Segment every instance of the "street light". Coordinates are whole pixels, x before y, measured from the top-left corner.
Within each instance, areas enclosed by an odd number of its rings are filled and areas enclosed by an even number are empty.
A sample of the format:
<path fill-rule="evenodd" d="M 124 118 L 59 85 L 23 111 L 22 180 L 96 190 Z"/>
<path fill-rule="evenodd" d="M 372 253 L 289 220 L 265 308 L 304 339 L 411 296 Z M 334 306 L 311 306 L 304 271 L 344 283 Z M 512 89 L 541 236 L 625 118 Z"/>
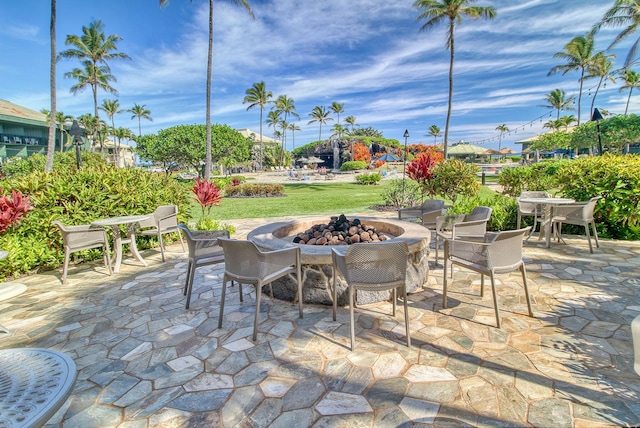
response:
<path fill-rule="evenodd" d="M 402 206 L 400 207 L 404 206 L 405 198 L 405 181 L 406 171 L 407 149 L 407 141 L 409 137 L 409 133 L 406 129 L 403 136 L 405 141 L 404 143 L 404 147 L 403 168 L 403 172 L 402 193 Z"/>
<path fill-rule="evenodd" d="M 598 155 L 601 156 L 603 152 L 603 148 L 601 138 L 601 133 L 600 128 L 599 121 L 603 119 L 603 115 L 599 112 L 598 108 L 595 108 L 592 115 L 591 120 L 596 122 L 597 133 L 598 139 Z"/>
<path fill-rule="evenodd" d="M 69 131 L 70 137 L 71 135 L 73 139 L 73 143 L 76 148 L 76 155 L 77 167 L 78 169 L 82 167 L 82 160 L 81 155 L 80 148 L 83 144 L 82 138 L 84 134 L 83 130 L 80 126 L 77 120 L 74 120 L 71 127 Z"/>

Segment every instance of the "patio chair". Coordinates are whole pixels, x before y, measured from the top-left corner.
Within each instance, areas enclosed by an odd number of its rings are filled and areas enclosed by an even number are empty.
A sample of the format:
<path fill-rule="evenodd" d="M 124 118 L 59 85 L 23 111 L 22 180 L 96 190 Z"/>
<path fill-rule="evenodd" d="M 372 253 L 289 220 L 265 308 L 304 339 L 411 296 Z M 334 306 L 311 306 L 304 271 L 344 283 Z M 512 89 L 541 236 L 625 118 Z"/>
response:
<path fill-rule="evenodd" d="M 218 243 L 224 250 L 225 264 L 219 316 L 218 328 L 222 328 L 227 281 L 236 281 L 239 285 L 239 294 L 240 302 L 243 302 L 242 284 L 254 284 L 256 289 L 256 302 L 253 335 L 252 340 L 257 341 L 257 331 L 261 302 L 262 290 L 263 286 L 269 284 L 273 295 L 272 282 L 277 279 L 293 273 L 296 275 L 297 285 L 297 298 L 299 306 L 299 318 L 303 318 L 303 306 L 302 283 L 300 256 L 300 248 L 294 247 L 265 252 L 260 250 L 252 241 L 219 238 Z"/>
<path fill-rule="evenodd" d="M 520 198 L 550 198 L 551 196 L 548 192 L 542 191 L 523 191 L 517 199 L 518 206 L 517 215 L 517 220 L 516 229 L 521 229 L 521 221 L 523 216 L 534 216 L 534 224 L 531 230 L 531 232 L 535 231 L 536 225 L 540 220 L 540 217 L 542 213 L 540 207 L 536 204 L 520 202 Z"/>
<path fill-rule="evenodd" d="M 585 227 L 585 232 L 589 245 L 590 253 L 594 253 L 591 241 L 590 231 L 589 227 L 592 227 L 596 245 L 599 249 L 599 242 L 594 217 L 595 205 L 603 197 L 599 195 L 587 201 L 558 206 L 554 208 L 553 215 L 551 221 L 557 237 L 558 243 L 561 239 L 562 224 L 569 224 L 581 226 Z"/>
<path fill-rule="evenodd" d="M 640 376 L 640 316 L 636 316 L 631 323 L 632 340 L 634 351 L 634 371 Z"/>
<path fill-rule="evenodd" d="M 440 213 L 436 215 L 442 215 L 445 208 L 445 204 L 443 200 L 429 199 L 423 202 L 420 206 L 414 206 L 406 208 L 400 208 L 398 211 L 398 219 L 412 219 L 417 218 L 422 219 L 424 215 Z"/>
<path fill-rule="evenodd" d="M 163 237 L 164 234 L 173 233 L 178 233 L 182 247 L 183 253 L 185 250 L 184 243 L 178 227 L 177 217 L 178 207 L 174 205 L 166 205 L 162 206 L 159 206 L 153 213 L 149 214 L 149 218 L 139 222 L 139 228 L 136 233 L 139 235 L 156 236 L 159 242 L 163 263 L 165 260 L 165 249 Z"/>
<path fill-rule="evenodd" d="M 334 271 L 333 280 L 333 320 L 336 321 L 337 303 L 337 275 L 340 274 L 348 284 L 350 320 L 351 351 L 355 346 L 354 306 L 355 302 L 354 295 L 356 290 L 375 291 L 387 291 L 392 290 L 392 316 L 396 316 L 396 289 L 401 288 L 403 296 L 407 347 L 411 348 L 411 343 L 407 302 L 407 296 L 405 284 L 409 251 L 406 242 L 387 242 L 371 244 L 352 244 L 345 254 L 341 255 L 336 249 L 332 249 L 332 258 Z"/>
<path fill-rule="evenodd" d="M 196 268 L 208 265 L 216 264 L 224 262 L 224 255 L 222 249 L 219 245 L 218 238 L 229 238 L 229 232 L 225 230 L 207 231 L 191 231 L 185 224 L 180 224 L 176 227 L 184 234 L 189 251 L 187 270 L 187 274 L 183 293 L 186 297 L 186 309 L 189 309 L 195 273 Z"/>
<path fill-rule="evenodd" d="M 109 275 L 112 275 L 110 252 L 109 244 L 105 230 L 101 228 L 92 228 L 88 225 L 69 226 L 65 225 L 59 221 L 56 220 L 51 222 L 60 229 L 64 243 L 64 259 L 62 277 L 61 277 L 63 285 L 66 285 L 67 279 L 68 267 L 71 253 L 94 248 L 102 248 L 103 252 L 105 267 L 108 269 Z"/>
<path fill-rule="evenodd" d="M 483 237 L 486 232 L 486 227 L 492 212 L 492 208 L 483 206 L 477 206 L 468 214 L 441 216 L 436 219 L 435 254 L 435 263 L 437 266 L 439 257 L 439 239 L 456 239 L 460 237 Z"/>
<path fill-rule="evenodd" d="M 519 269 L 522 275 L 529 316 L 533 317 L 525 267 L 522 258 L 522 251 L 524 235 L 529 232 L 530 226 L 522 229 L 505 231 L 497 233 L 486 233 L 482 242 L 459 239 L 446 239 L 445 244 L 445 256 L 443 274 L 443 308 L 447 309 L 447 290 L 448 286 L 447 275 L 447 264 L 457 265 L 481 274 L 481 287 L 480 296 L 484 297 L 484 275 L 490 276 L 497 328 L 501 328 L 501 324 L 495 279 L 495 274 L 507 273 Z"/>

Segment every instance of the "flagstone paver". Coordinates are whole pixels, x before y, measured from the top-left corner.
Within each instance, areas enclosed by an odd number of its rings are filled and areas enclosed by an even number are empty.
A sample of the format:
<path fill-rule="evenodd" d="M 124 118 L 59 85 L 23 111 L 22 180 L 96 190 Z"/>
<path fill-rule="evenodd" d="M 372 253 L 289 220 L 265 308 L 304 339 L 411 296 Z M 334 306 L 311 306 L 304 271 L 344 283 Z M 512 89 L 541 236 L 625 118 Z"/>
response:
<path fill-rule="evenodd" d="M 561 427 L 632 426 L 640 424 L 640 377 L 634 373 L 630 323 L 640 312 L 640 243 L 603 240 L 593 255 L 588 253 L 585 238 L 575 237 L 546 249 L 534 238 L 524 246 L 535 318 L 528 317 L 519 276 L 515 274 L 499 276 L 498 291 L 504 328 L 496 329 L 491 292 L 480 298 L 480 280 L 474 273 L 456 269 L 450 288 L 448 309 L 442 309 L 442 267 L 431 264 L 431 273 L 425 288 L 409 297 L 412 349 L 405 346 L 402 306 L 394 320 L 388 301 L 364 306 L 356 311 L 356 348 L 350 351 L 348 310 L 340 308 L 335 322 L 329 306 L 305 306 L 305 319 L 298 319 L 296 305 L 264 297 L 256 343 L 251 340 L 255 297 L 252 287 L 243 287 L 244 303 L 239 302 L 238 287 L 229 288 L 222 329 L 217 328 L 223 266 L 210 266 L 197 269 L 190 310 L 185 310 L 182 290 L 186 272 L 186 256 L 177 245 L 170 245 L 166 263 L 161 263 L 158 249 L 144 252 L 149 267 L 125 260 L 120 273 L 109 277 L 97 263 L 73 267 L 66 287 L 60 284 L 58 269 L 19 279 L 28 286 L 27 292 L 0 302 L 0 325 L 10 332 L 1 334 L 0 348 L 43 347 L 60 350 L 75 360 L 79 376 L 72 395 L 47 426 L 74 427 L 189 427 L 193 426 L 260 427 L 485 426 L 548 426 Z M 256 220 L 232 221 L 240 238 L 263 222 Z"/>

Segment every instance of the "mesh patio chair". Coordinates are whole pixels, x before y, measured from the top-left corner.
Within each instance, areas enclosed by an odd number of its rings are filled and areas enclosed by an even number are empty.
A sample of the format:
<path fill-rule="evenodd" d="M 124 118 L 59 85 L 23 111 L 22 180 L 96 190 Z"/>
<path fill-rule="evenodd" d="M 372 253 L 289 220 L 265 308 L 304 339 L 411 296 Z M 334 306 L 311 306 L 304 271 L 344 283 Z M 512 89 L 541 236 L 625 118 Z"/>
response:
<path fill-rule="evenodd" d="M 136 233 L 139 235 L 156 236 L 159 242 L 163 263 L 165 260 L 165 249 L 163 237 L 164 234 L 173 233 L 177 233 L 180 239 L 183 252 L 185 251 L 184 242 L 181 234 L 178 228 L 177 215 L 178 211 L 178 207 L 174 205 L 163 205 L 165 206 L 160 206 L 151 214 L 150 214 L 148 219 L 139 222 L 139 229 Z"/>
<path fill-rule="evenodd" d="M 183 293 L 186 297 L 186 309 L 189 309 L 195 273 L 196 268 L 200 267 L 224 262 L 224 253 L 218 242 L 218 238 L 229 238 L 229 232 L 225 230 L 207 231 L 191 231 L 185 224 L 180 224 L 176 227 L 185 235 L 189 252 L 186 278 Z"/>
<path fill-rule="evenodd" d="M 224 274 L 219 316 L 218 328 L 222 328 L 227 281 L 236 281 L 239 285 L 239 292 L 240 302 L 243 302 L 242 284 L 251 284 L 256 286 L 256 303 L 253 336 L 253 341 L 257 341 L 257 330 L 259 319 L 262 291 L 263 286 L 268 284 L 277 279 L 293 273 L 296 275 L 297 285 L 297 298 L 299 306 L 299 317 L 303 319 L 303 308 L 302 279 L 300 257 L 300 249 L 296 247 L 288 248 L 266 252 L 262 251 L 251 241 L 220 238 L 217 243 L 223 248 L 225 260 L 225 270 Z M 271 292 L 273 297 L 273 288 Z"/>
<path fill-rule="evenodd" d="M 102 248 L 105 266 L 108 269 L 109 275 L 112 275 L 111 261 L 109 244 L 106 232 L 103 228 L 92 228 L 88 225 L 69 226 L 65 225 L 61 222 L 56 220 L 51 222 L 58 227 L 62 235 L 64 243 L 64 260 L 62 276 L 62 283 L 66 286 L 67 280 L 68 267 L 71 253 L 94 248 Z"/>
<path fill-rule="evenodd" d="M 483 237 L 486 232 L 486 228 L 492 212 L 492 208 L 483 206 L 476 206 L 470 213 L 457 215 L 441 216 L 436 219 L 435 259 L 435 264 L 438 265 L 439 255 L 439 239 L 445 240 L 448 239 L 456 239 L 460 237 Z"/>
<path fill-rule="evenodd" d="M 550 198 L 551 196 L 548 192 L 542 191 L 523 191 L 517 199 L 518 206 L 517 215 L 517 222 L 516 229 L 520 229 L 523 216 L 534 216 L 534 224 L 531 230 L 532 233 L 535 229 L 537 224 L 540 220 L 540 216 L 542 215 L 542 211 L 540 205 L 524 202 L 520 202 L 520 198 Z"/>
<path fill-rule="evenodd" d="M 552 226 L 554 229 L 559 242 L 561 239 L 562 224 L 569 224 L 581 226 L 585 227 L 585 233 L 588 241 L 590 252 L 593 253 L 593 247 L 591 242 L 590 229 L 590 225 L 593 229 L 593 235 L 595 239 L 596 247 L 600 247 L 594 217 L 594 212 L 597 202 L 603 197 L 599 195 L 590 199 L 589 201 L 577 202 L 572 204 L 562 205 L 554 208 L 552 219 Z"/>
<path fill-rule="evenodd" d="M 407 296 L 405 284 L 409 251 L 406 242 L 387 242 L 371 244 L 352 244 L 343 256 L 332 248 L 332 258 L 334 270 L 333 281 L 333 320 L 336 321 L 337 303 L 337 275 L 340 274 L 348 284 L 350 320 L 351 350 L 355 348 L 354 295 L 356 290 L 375 291 L 385 291 L 392 290 L 393 317 L 396 315 L 396 289 L 401 287 L 403 295 L 406 333 L 406 344 L 410 349 L 411 343 L 407 302 Z"/>
<path fill-rule="evenodd" d="M 482 242 L 468 241 L 461 239 L 446 239 L 445 244 L 445 251 L 443 275 L 443 308 L 447 309 L 447 290 L 448 286 L 447 275 L 447 267 L 448 263 L 472 270 L 481 274 L 481 287 L 480 296 L 484 297 L 484 275 L 490 276 L 497 328 L 501 328 L 501 324 L 495 279 L 495 274 L 508 273 L 517 269 L 521 271 L 529 316 L 533 317 L 525 267 L 522 258 L 523 236 L 529 232 L 530 227 L 521 229 L 505 231 L 497 233 L 487 233 Z"/>
<path fill-rule="evenodd" d="M 445 203 L 443 200 L 429 199 L 423 202 L 420 206 L 415 206 L 406 208 L 402 208 L 398 210 L 398 219 L 412 219 L 416 218 L 423 219 L 423 215 L 424 216 L 429 214 L 440 213 L 436 215 L 442 215 L 445 208 Z"/>

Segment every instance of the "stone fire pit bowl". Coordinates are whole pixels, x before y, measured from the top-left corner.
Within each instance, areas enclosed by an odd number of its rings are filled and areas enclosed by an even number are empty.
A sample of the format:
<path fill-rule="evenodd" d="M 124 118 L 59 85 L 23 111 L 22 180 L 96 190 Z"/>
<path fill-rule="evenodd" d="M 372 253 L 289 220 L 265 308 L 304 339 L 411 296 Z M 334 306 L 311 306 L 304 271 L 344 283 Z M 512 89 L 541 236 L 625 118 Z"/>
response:
<path fill-rule="evenodd" d="M 268 251 L 292 247 L 300 247 L 301 253 L 304 303 L 311 303 L 332 305 L 332 278 L 333 273 L 331 251 L 335 249 L 343 254 L 348 250 L 349 246 L 324 246 L 297 244 L 292 242 L 295 235 L 308 229 L 315 224 L 329 223 L 329 216 L 304 218 L 296 221 L 271 223 L 257 228 L 248 234 L 248 239 L 254 242 L 263 250 Z M 351 220 L 358 217 L 363 224 L 371 226 L 391 238 L 383 242 L 405 241 L 411 254 L 407 268 L 407 293 L 414 292 L 423 286 L 428 278 L 428 263 L 430 231 L 419 224 L 397 220 L 379 218 L 346 216 Z M 295 276 L 291 275 L 272 282 L 275 298 L 291 301 L 295 300 L 296 287 Z M 389 291 L 381 292 L 370 292 L 357 290 L 356 303 L 364 304 L 387 300 L 391 295 Z M 347 305 L 348 295 L 346 282 L 339 275 L 338 280 L 338 304 L 342 306 Z M 269 293 L 268 286 L 262 292 Z"/>

